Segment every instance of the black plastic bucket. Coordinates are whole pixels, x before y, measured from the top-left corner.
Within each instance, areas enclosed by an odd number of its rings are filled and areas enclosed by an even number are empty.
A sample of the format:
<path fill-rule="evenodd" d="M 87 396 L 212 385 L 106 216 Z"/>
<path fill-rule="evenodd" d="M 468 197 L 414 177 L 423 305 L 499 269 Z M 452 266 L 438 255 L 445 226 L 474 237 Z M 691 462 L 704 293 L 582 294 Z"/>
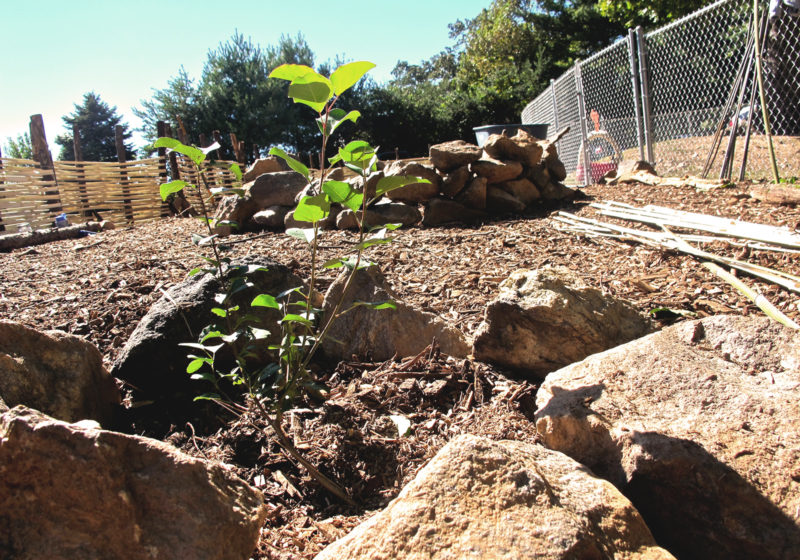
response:
<path fill-rule="evenodd" d="M 529 134 L 534 137 L 543 140 L 547 138 L 547 132 L 549 124 L 513 124 L 487 125 L 473 128 L 475 133 L 478 146 L 482 147 L 485 142 L 491 134 L 501 134 L 505 129 L 507 136 L 512 136 L 516 134 L 519 129 L 523 129 Z"/>

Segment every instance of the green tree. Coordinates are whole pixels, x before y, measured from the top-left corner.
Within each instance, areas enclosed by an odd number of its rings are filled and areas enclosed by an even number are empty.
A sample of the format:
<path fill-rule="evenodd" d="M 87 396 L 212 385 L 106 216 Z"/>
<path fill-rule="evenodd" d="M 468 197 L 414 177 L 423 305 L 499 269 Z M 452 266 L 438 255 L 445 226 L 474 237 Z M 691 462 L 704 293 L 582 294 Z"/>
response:
<path fill-rule="evenodd" d="M 629 28 L 641 26 L 647 30 L 661 26 L 693 12 L 709 4 L 710 0 L 660 0 L 656 1 L 648 0 L 627 0 L 623 2 L 617 2 L 610 0 L 599 0 L 598 4 L 599 12 L 611 22 Z"/>
<path fill-rule="evenodd" d="M 182 65 L 177 75 L 169 79 L 166 89 L 153 89 L 153 98 L 141 101 L 141 107 L 132 108 L 134 115 L 141 119 L 144 124 L 137 130 L 142 132 L 149 146 L 157 139 L 157 121 L 168 122 L 174 131 L 179 130 L 181 121 L 187 131 L 197 131 L 200 127 L 200 109 L 198 103 L 198 93 L 197 88 Z M 145 147 L 145 152 L 153 151 L 149 147 Z"/>
<path fill-rule="evenodd" d="M 20 159 L 32 159 L 33 152 L 29 132 L 25 132 L 17 135 L 16 139 L 12 137 L 7 137 L 7 141 L 4 153 L 5 157 Z"/>
<path fill-rule="evenodd" d="M 82 105 L 75 104 L 75 109 L 72 114 L 62 117 L 68 132 L 55 138 L 55 142 L 61 146 L 59 159 L 69 161 L 74 160 L 73 139 L 72 131 L 73 125 L 77 125 L 80 132 L 80 139 L 83 156 L 85 161 L 116 161 L 117 157 L 115 138 L 115 127 L 120 124 L 123 128 L 123 140 L 127 158 L 134 159 L 134 152 L 129 143 L 132 134 L 128 130 L 128 125 L 122 122 L 122 117 L 116 114 L 116 107 L 111 107 L 100 99 L 99 95 L 93 92 L 89 92 L 84 95 Z"/>

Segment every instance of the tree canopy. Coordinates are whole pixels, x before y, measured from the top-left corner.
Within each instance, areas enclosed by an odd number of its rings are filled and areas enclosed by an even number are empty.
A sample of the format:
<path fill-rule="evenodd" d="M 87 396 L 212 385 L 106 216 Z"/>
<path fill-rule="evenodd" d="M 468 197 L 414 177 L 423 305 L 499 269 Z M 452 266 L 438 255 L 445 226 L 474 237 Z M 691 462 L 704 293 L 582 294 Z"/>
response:
<path fill-rule="evenodd" d="M 75 109 L 72 114 L 61 117 L 68 132 L 55 138 L 55 142 L 61 146 L 59 159 L 69 161 L 74 160 L 73 125 L 77 125 L 80 133 L 80 143 L 84 161 L 117 161 L 115 134 L 115 127 L 119 125 L 123 127 L 123 138 L 126 155 L 131 160 L 135 154 L 129 142 L 132 135 L 128 130 L 128 125 L 122 122 L 122 117 L 116 113 L 116 107 L 111 107 L 101 99 L 99 95 L 94 92 L 89 92 L 84 95 L 82 103 L 74 105 Z"/>
<path fill-rule="evenodd" d="M 12 137 L 7 137 L 6 146 L 4 152 L 5 157 L 21 159 L 32 159 L 33 152 L 29 132 L 25 132 L 17 135 L 16 138 Z"/>

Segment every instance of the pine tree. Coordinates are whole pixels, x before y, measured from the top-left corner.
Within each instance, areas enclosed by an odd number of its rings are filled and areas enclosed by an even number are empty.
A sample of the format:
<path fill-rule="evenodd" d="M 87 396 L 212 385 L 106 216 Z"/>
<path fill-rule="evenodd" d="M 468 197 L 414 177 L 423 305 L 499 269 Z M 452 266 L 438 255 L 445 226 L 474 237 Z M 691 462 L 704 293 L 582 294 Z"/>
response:
<path fill-rule="evenodd" d="M 132 134 L 128 130 L 128 125 L 122 122 L 122 117 L 116 114 L 116 107 L 111 107 L 100 99 L 99 95 L 93 92 L 89 92 L 84 95 L 82 105 L 75 104 L 75 109 L 73 113 L 62 118 L 68 131 L 66 134 L 56 137 L 55 142 L 61 146 L 59 160 L 74 161 L 73 138 L 72 132 L 74 124 L 78 126 L 83 157 L 84 161 L 117 161 L 117 156 L 115 137 L 115 127 L 120 124 L 123 128 L 123 138 L 127 159 L 134 159 L 134 152 L 129 142 Z"/>

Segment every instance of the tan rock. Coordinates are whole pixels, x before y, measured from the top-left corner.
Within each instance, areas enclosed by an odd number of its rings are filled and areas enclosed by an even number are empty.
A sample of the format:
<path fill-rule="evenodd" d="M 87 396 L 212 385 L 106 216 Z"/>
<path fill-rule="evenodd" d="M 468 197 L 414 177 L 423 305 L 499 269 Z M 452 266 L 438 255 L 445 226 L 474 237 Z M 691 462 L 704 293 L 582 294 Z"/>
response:
<path fill-rule="evenodd" d="M 277 172 L 259 175 L 253 182 L 244 184 L 245 196 L 253 200 L 259 210 L 274 206 L 293 206 L 297 196 L 308 184 L 304 176 L 294 171 Z"/>
<path fill-rule="evenodd" d="M 220 236 L 225 236 L 229 235 L 235 231 L 243 230 L 245 225 L 258 210 L 259 208 L 257 203 L 249 197 L 242 197 L 235 195 L 229 195 L 222 198 L 219 203 L 213 217 L 213 232 Z"/>
<path fill-rule="evenodd" d="M 95 346 L 79 337 L 59 331 L 42 332 L 12 321 L 0 320 L 0 395 L 8 407 L 23 405 L 37 409 L 53 417 L 70 422 L 86 419 L 94 420 L 104 425 L 110 424 L 121 397 L 115 382 L 103 365 L 102 356 Z"/>
<path fill-rule="evenodd" d="M 58 421 L 26 407 L 18 406 L 0 416 L 0 547 L 4 558 L 123 558 L 131 560 L 150 560 L 154 558 L 184 558 L 216 560 L 249 558 L 256 545 L 266 514 L 261 492 L 245 483 L 223 466 L 185 455 L 166 443 L 146 438 L 102 430 L 91 421 L 70 424 Z"/>
<path fill-rule="evenodd" d="M 517 161 L 526 166 L 534 166 L 539 164 L 541 160 L 543 149 L 539 142 L 521 129 L 516 136 L 510 138 L 504 134 L 493 134 L 489 136 L 483 147 L 484 151 L 492 158 L 498 160 L 510 160 Z"/>
<path fill-rule="evenodd" d="M 471 164 L 471 169 L 476 175 L 486 178 L 488 184 L 495 184 L 500 183 L 518 178 L 521 174 L 523 170 L 522 164 L 517 161 L 509 160 L 502 161 L 489 158 L 483 158 Z"/>
<path fill-rule="evenodd" d="M 365 307 L 359 307 L 341 316 L 336 320 L 323 344 L 324 354 L 335 359 L 350 359 L 354 356 L 382 361 L 396 356 L 403 357 L 415 355 L 427 347 L 435 337 L 443 353 L 458 357 L 465 357 L 470 349 L 462 332 L 445 322 L 434 314 L 422 311 L 399 300 L 376 265 L 357 271 L 345 297 L 341 309 L 348 309 L 355 301 L 372 302 L 395 301 L 397 308 L 376 310 Z M 343 272 L 330 287 L 325 296 L 323 321 L 327 322 L 344 289 L 347 272 Z"/>
<path fill-rule="evenodd" d="M 510 194 L 527 206 L 533 202 L 541 198 L 541 194 L 534 184 L 530 180 L 523 178 L 514 180 L 496 185 Z"/>
<path fill-rule="evenodd" d="M 242 179 L 243 183 L 248 183 L 255 180 L 259 176 L 265 173 L 279 172 L 287 170 L 287 167 L 283 160 L 274 156 L 270 156 L 257 159 L 254 163 L 250 165 L 244 173 Z"/>
<path fill-rule="evenodd" d="M 435 198 L 424 204 L 422 226 L 435 226 L 450 223 L 466 223 L 475 221 L 480 219 L 486 217 L 486 213 L 482 211 L 467 207 L 453 200 L 439 198 Z"/>
<path fill-rule="evenodd" d="M 632 499 L 660 543 L 682 558 L 739 558 L 782 559 L 795 558 L 800 550 L 800 472 L 800 334 L 763 317 L 742 317 L 726 315 L 677 324 L 659 332 L 589 358 L 550 374 L 537 394 L 537 429 L 547 446 L 568 454 L 615 484 Z"/>
<path fill-rule="evenodd" d="M 395 176 L 413 176 L 427 179 L 431 183 L 415 183 L 389 192 L 385 195 L 393 201 L 415 203 L 424 202 L 436 196 L 439 192 L 441 181 L 441 177 L 438 175 L 433 167 L 414 162 L 406 162 L 401 160 L 393 162 L 384 169 L 384 174 L 386 177 Z"/>
<path fill-rule="evenodd" d="M 543 154 L 542 159 L 552 178 L 558 181 L 563 181 L 567 175 L 566 169 L 563 163 L 559 158 L 556 145 L 555 143 L 544 141 L 539 141 L 543 148 Z"/>
<path fill-rule="evenodd" d="M 472 174 L 469 170 L 469 166 L 462 166 L 448 173 L 443 179 L 441 187 L 441 193 L 450 198 L 454 198 L 465 188 L 472 178 Z"/>
<path fill-rule="evenodd" d="M 431 146 L 429 152 L 431 162 L 435 168 L 445 173 L 452 171 L 459 167 L 466 166 L 477 160 L 481 157 L 481 148 L 476 145 L 468 143 L 462 140 L 456 140 Z"/>
<path fill-rule="evenodd" d="M 574 273 L 563 267 L 547 267 L 536 270 L 517 270 L 499 286 L 499 295 L 487 305 L 484 321 L 479 327 L 474 340 L 474 354 L 477 359 L 528 372 L 539 378 L 559 368 L 582 359 L 591 354 L 602 351 L 647 334 L 650 328 L 649 322 L 627 303 L 612 297 L 603 295 L 599 290 L 589 287 Z"/>
<path fill-rule="evenodd" d="M 485 177 L 475 177 L 456 197 L 456 201 L 470 208 L 480 210 L 486 210 L 486 205 L 487 181 Z"/>
<path fill-rule="evenodd" d="M 514 441 L 494 441 L 471 435 L 461 435 L 446 445 L 388 507 L 321 552 L 315 560 L 337 560 L 358 559 L 385 560 L 485 558 L 500 559 L 579 559 L 602 558 L 634 560 L 672 559 L 672 555 L 657 546 L 644 522 L 629 501 L 610 484 L 594 476 L 582 466 L 563 455 L 540 446 Z"/>
<path fill-rule="evenodd" d="M 372 206 L 366 211 L 364 220 L 366 228 L 377 226 L 382 226 L 388 224 L 400 224 L 406 226 L 416 224 L 422 219 L 422 215 L 416 207 L 401 203 L 380 203 Z M 358 223 L 355 215 L 351 209 L 346 209 L 338 214 L 336 221 L 336 225 L 338 229 L 358 229 Z"/>
<path fill-rule="evenodd" d="M 521 213 L 527 206 L 512 194 L 503 189 L 490 184 L 487 188 L 487 209 L 491 212 L 496 214 Z"/>

